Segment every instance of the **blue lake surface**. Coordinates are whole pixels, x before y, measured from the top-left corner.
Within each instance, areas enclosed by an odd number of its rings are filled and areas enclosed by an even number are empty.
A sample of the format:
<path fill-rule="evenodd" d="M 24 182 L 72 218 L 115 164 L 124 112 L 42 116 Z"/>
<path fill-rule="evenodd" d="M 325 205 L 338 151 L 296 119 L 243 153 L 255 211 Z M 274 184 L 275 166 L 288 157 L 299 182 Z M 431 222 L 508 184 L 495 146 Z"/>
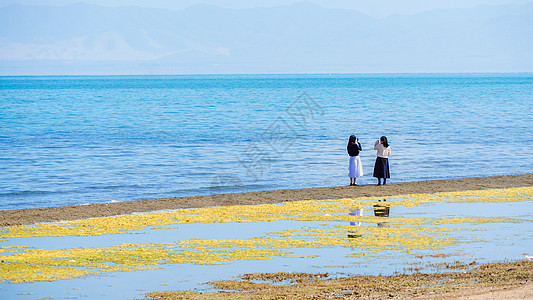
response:
<path fill-rule="evenodd" d="M 0 77 L 0 210 L 86 204 L 168 197 L 344 185 L 349 184 L 346 145 L 349 135 L 354 134 L 360 138 L 363 148 L 361 155 L 365 176 L 357 181 L 361 184 L 373 184 L 372 171 L 375 158 L 374 141 L 383 135 L 388 137 L 392 150 L 390 161 L 392 182 L 530 173 L 533 168 L 532 147 L 533 74 L 402 74 L 320 75 L 205 75 L 183 76 L 86 76 Z"/>

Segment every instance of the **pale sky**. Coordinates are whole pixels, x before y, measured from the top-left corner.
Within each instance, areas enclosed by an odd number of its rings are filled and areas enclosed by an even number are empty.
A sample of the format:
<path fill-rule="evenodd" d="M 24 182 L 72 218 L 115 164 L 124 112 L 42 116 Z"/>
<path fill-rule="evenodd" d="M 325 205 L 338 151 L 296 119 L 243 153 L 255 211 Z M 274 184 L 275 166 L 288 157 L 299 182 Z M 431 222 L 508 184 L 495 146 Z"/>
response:
<path fill-rule="evenodd" d="M 307 2 L 312 2 L 327 8 L 339 8 L 356 9 L 369 15 L 376 17 L 385 17 L 392 14 L 410 14 L 440 8 L 463 8 L 486 4 L 487 5 L 518 4 L 532 2 L 532 0 L 307 0 Z M 81 2 L 91 3 L 106 6 L 131 5 L 137 6 L 165 8 L 178 10 L 186 8 L 195 4 L 207 3 L 216 5 L 221 7 L 236 8 L 264 7 L 285 5 L 297 2 L 302 2 L 302 0 L 111 0 L 7 0 L 0 0 L 0 6 L 5 6 L 13 3 L 17 3 L 29 5 L 53 5 L 62 6 L 70 3 Z"/>

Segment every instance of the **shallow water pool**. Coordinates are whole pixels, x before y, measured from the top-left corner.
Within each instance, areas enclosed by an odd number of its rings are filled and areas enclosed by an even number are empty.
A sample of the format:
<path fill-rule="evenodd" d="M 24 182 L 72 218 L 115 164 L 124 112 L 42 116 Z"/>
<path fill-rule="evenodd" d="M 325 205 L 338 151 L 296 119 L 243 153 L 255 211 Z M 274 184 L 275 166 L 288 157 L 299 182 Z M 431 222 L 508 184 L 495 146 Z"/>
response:
<path fill-rule="evenodd" d="M 533 253 L 533 188 L 522 188 L 396 196 L 385 200 L 376 198 L 303 201 L 272 205 L 234 206 L 175 210 L 115 217 L 5 228 L 1 232 L 0 299 L 62 299 L 69 298 L 130 299 L 139 298 L 150 291 L 194 289 L 209 290 L 210 286 L 201 283 L 214 280 L 230 279 L 242 274 L 260 272 L 292 272 L 327 273 L 337 276 L 352 274 L 384 274 L 460 270 L 479 263 L 506 260 L 519 260 Z M 388 209 L 388 216 L 375 216 L 375 210 L 382 212 Z"/>

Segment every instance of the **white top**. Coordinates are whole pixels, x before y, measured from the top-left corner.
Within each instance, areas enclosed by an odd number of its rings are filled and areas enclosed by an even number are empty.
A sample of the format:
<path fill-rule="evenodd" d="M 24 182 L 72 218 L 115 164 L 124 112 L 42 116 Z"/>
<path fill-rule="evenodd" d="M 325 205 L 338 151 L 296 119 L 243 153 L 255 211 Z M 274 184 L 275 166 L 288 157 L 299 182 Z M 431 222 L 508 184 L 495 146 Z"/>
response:
<path fill-rule="evenodd" d="M 389 155 L 390 157 L 391 151 L 391 147 L 384 147 L 380 142 L 380 140 L 375 141 L 374 150 L 377 150 L 377 157 L 388 158 Z"/>

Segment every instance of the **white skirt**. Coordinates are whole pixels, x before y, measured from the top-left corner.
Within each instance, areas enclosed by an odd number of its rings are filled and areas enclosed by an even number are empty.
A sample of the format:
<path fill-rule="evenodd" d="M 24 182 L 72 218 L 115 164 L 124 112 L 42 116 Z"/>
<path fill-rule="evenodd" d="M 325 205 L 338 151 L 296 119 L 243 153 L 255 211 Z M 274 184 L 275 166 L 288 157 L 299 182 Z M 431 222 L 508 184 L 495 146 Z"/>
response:
<path fill-rule="evenodd" d="M 362 177 L 363 175 L 363 170 L 361 161 L 359 156 L 350 156 L 349 163 L 349 174 L 348 174 L 350 178 L 355 178 Z"/>

